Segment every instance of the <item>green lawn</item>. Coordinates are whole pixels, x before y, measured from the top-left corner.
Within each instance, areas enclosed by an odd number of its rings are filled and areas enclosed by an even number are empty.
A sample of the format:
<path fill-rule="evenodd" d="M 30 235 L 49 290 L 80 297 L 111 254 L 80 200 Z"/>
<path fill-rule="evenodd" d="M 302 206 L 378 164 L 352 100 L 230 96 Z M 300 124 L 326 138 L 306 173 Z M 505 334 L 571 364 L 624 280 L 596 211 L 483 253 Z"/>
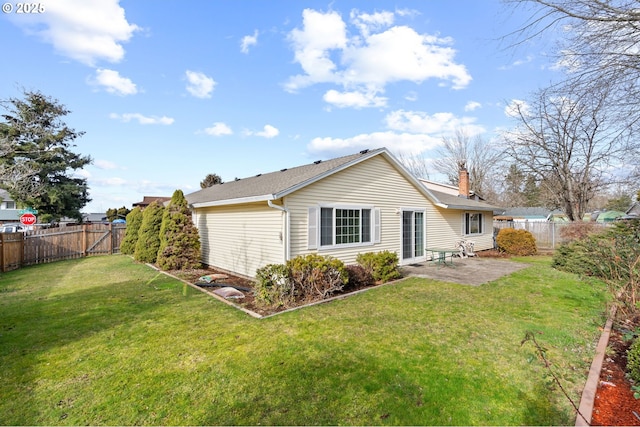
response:
<path fill-rule="evenodd" d="M 569 402 L 551 381 L 532 345 L 520 345 L 526 331 L 535 331 L 564 386 L 578 402 L 604 318 L 606 296 L 603 287 L 551 269 L 549 258 L 533 258 L 531 267 L 487 285 L 472 287 L 413 278 L 348 298 L 264 319 L 256 319 L 126 257 L 114 255 L 35 266 L 0 275 L 0 425 L 258 425 L 309 425 L 550 425 L 573 424 L 575 415 Z"/>

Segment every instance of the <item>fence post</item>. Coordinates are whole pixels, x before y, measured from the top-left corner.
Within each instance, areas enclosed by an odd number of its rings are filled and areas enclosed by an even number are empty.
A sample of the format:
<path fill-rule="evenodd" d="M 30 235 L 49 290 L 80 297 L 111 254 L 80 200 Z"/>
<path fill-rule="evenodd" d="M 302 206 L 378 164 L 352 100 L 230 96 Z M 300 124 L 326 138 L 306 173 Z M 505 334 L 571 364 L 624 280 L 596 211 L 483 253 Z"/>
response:
<path fill-rule="evenodd" d="M 83 224 L 82 227 L 82 249 L 83 257 L 85 257 L 88 255 L 87 252 L 88 241 L 87 240 L 87 224 Z"/>
<path fill-rule="evenodd" d="M 2 272 L 6 272 L 5 259 L 5 250 L 4 237 L 3 233 L 0 233 L 0 268 Z"/>
<path fill-rule="evenodd" d="M 109 225 L 109 234 L 110 232 L 109 239 L 109 253 L 112 254 L 114 253 L 113 247 L 114 247 L 113 241 L 114 239 L 114 229 L 112 221 Z"/>

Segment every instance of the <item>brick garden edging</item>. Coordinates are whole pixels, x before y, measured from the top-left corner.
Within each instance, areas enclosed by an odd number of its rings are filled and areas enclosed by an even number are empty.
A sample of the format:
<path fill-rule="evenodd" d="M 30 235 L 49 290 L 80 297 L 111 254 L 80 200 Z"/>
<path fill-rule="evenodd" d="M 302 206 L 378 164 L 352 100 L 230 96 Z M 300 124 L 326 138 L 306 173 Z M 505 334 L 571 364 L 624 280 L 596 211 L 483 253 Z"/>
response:
<path fill-rule="evenodd" d="M 613 321 L 616 311 L 615 305 L 611 310 L 609 317 L 605 325 L 603 332 L 597 345 L 595 354 L 582 395 L 576 420 L 575 426 L 578 427 L 590 426 L 596 393 L 599 382 L 602 367 L 611 332 Z"/>

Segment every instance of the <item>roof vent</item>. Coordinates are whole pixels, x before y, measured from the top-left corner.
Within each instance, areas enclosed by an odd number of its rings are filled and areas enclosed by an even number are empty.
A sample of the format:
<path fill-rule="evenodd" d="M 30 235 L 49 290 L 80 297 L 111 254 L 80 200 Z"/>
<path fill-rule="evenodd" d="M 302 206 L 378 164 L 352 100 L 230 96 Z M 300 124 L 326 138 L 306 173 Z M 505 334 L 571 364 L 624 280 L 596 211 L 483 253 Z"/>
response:
<path fill-rule="evenodd" d="M 365 149 L 361 151 L 360 150 L 360 154 L 365 154 L 369 152 L 369 149 Z"/>
<path fill-rule="evenodd" d="M 323 160 L 321 160 L 314 161 L 314 165 L 315 163 L 316 165 L 321 163 L 322 161 Z"/>
<path fill-rule="evenodd" d="M 285 169 L 282 169 L 279 171 L 283 172 L 287 170 L 287 168 L 283 168 Z"/>

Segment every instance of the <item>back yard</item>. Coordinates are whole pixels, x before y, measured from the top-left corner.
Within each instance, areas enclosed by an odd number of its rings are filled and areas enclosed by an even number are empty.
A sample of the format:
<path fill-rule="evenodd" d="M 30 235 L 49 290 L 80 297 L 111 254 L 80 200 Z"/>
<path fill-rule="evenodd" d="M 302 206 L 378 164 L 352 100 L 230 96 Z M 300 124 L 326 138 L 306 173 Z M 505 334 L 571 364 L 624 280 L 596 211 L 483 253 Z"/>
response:
<path fill-rule="evenodd" d="M 547 348 L 546 357 L 577 404 L 604 320 L 606 297 L 602 286 L 549 268 L 550 258 L 518 259 L 532 266 L 479 288 L 415 277 L 341 300 L 260 320 L 253 318 L 125 256 L 113 255 L 29 267 L 0 275 L 0 425 L 129 425 L 314 424 L 401 425 L 505 425 L 572 424 L 576 418 L 572 406 L 550 379 L 532 344 L 520 345 L 527 331 L 537 332 L 537 341 Z"/>

